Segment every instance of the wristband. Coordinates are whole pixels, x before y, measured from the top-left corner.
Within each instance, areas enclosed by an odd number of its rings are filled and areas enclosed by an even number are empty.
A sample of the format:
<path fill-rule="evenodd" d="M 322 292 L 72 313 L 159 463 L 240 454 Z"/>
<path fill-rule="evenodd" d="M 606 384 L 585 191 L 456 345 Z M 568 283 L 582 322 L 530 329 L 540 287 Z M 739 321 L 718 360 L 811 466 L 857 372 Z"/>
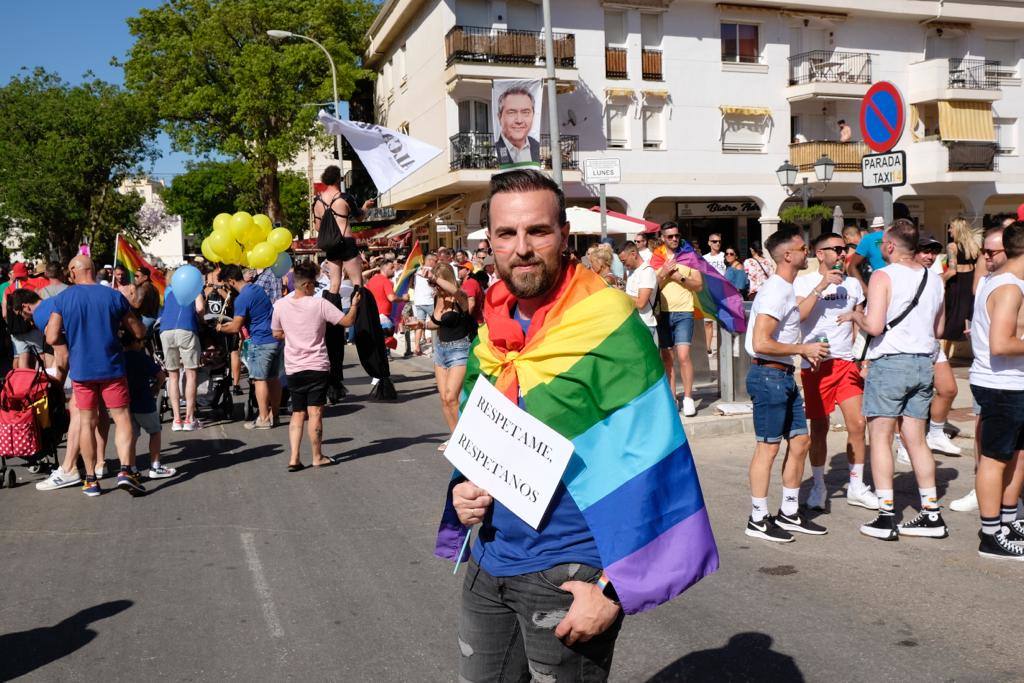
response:
<path fill-rule="evenodd" d="M 601 590 L 603 596 L 618 605 L 620 602 L 619 597 L 614 587 L 608 579 L 603 574 L 598 579 L 596 584 Z"/>

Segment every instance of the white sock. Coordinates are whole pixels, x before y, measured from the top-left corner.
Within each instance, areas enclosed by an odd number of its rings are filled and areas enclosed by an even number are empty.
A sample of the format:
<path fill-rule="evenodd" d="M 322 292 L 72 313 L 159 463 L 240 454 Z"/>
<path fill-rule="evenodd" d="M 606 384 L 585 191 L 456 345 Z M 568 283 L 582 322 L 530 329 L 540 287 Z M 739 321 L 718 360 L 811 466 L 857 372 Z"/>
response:
<path fill-rule="evenodd" d="M 782 492 L 782 503 L 780 507 L 783 514 L 789 515 L 793 515 L 797 513 L 799 508 L 799 488 L 789 488 L 783 487 Z"/>
<path fill-rule="evenodd" d="M 876 493 L 878 497 L 880 511 L 886 511 L 892 513 L 894 510 L 894 493 L 893 489 L 876 489 Z"/>
<path fill-rule="evenodd" d="M 752 508 L 751 517 L 754 522 L 760 522 L 768 513 L 768 503 L 767 498 L 763 498 L 751 497 Z"/>
<path fill-rule="evenodd" d="M 902 441 L 901 437 L 899 433 L 897 433 L 894 438 L 894 445 L 898 448 L 902 445 Z"/>
<path fill-rule="evenodd" d="M 944 423 L 937 423 L 933 421 L 929 421 L 929 436 L 938 436 L 944 434 Z"/>
<path fill-rule="evenodd" d="M 812 466 L 812 473 L 813 479 L 815 486 L 821 487 L 825 487 L 824 476 L 824 466 Z"/>
<path fill-rule="evenodd" d="M 936 487 L 931 487 L 929 488 L 919 488 L 920 501 L 922 509 L 927 508 L 937 508 L 937 491 Z"/>
<path fill-rule="evenodd" d="M 160 468 L 160 462 L 158 461 L 152 461 L 151 464 L 150 468 L 151 470 Z"/>
<path fill-rule="evenodd" d="M 850 468 L 850 480 L 851 484 L 855 484 L 860 486 L 864 486 L 863 478 L 864 468 L 865 466 L 863 462 L 859 464 L 852 464 Z"/>

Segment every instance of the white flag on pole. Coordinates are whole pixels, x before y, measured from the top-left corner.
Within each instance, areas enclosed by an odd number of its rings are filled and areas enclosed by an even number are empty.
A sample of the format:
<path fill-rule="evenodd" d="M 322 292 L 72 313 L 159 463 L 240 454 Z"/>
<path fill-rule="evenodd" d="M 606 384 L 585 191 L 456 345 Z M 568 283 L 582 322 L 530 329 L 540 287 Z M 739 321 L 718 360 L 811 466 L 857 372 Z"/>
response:
<path fill-rule="evenodd" d="M 318 119 L 328 133 L 345 137 L 356 152 L 370 175 L 379 193 L 384 193 L 440 154 L 442 150 L 403 134 L 375 124 L 341 120 L 321 109 Z"/>

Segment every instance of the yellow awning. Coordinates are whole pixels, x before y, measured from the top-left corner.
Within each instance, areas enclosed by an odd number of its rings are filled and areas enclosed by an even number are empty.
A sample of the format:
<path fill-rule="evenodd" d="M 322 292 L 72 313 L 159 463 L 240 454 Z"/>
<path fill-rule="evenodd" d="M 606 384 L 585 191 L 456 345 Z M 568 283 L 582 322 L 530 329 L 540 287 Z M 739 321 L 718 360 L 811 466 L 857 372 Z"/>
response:
<path fill-rule="evenodd" d="M 940 137 L 946 141 L 962 141 L 993 142 L 997 141 L 991 103 L 978 101 L 939 101 L 938 106 Z"/>
<path fill-rule="evenodd" d="M 651 90 L 643 90 L 642 92 L 645 97 L 654 98 L 668 98 L 670 94 L 668 90 L 664 89 L 653 89 Z"/>
<path fill-rule="evenodd" d="M 909 126 L 912 138 L 916 142 L 921 140 L 922 138 L 918 132 L 918 128 L 921 121 L 920 112 L 917 104 L 911 104 L 910 109 Z"/>
<path fill-rule="evenodd" d="M 720 105 L 720 110 L 723 114 L 730 115 L 740 115 L 759 116 L 770 117 L 772 112 L 770 108 L 766 107 Z"/>
<path fill-rule="evenodd" d="M 611 97 L 634 97 L 634 90 L 630 88 L 606 88 L 605 90 L 606 96 Z"/>

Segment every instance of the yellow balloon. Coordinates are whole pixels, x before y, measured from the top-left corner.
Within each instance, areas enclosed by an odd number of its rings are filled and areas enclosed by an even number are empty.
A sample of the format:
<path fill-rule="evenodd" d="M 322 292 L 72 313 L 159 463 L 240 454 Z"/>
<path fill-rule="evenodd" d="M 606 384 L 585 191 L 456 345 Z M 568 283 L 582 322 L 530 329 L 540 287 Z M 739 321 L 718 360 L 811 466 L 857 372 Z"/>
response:
<path fill-rule="evenodd" d="M 238 265 L 247 268 L 249 267 L 248 252 L 247 250 L 243 249 L 240 256 L 238 260 Z"/>
<path fill-rule="evenodd" d="M 213 219 L 213 230 L 227 230 L 230 226 L 230 222 L 232 217 L 231 214 L 225 213 L 220 213 Z"/>
<path fill-rule="evenodd" d="M 204 257 L 209 261 L 213 263 L 221 262 L 222 260 L 210 244 L 210 238 L 205 238 L 201 244 L 201 250 Z"/>
<path fill-rule="evenodd" d="M 240 242 L 252 223 L 252 216 L 245 211 L 239 211 L 232 216 L 230 221 L 231 233 L 236 241 Z"/>
<path fill-rule="evenodd" d="M 261 229 L 259 225 L 254 224 L 249 226 L 249 228 L 246 232 L 241 241 L 247 249 L 250 249 L 257 244 L 264 241 Z"/>
<path fill-rule="evenodd" d="M 273 227 L 272 221 L 269 217 L 264 214 L 256 214 L 253 218 L 253 222 L 257 225 L 261 227 L 265 232 L 269 232 Z"/>
<path fill-rule="evenodd" d="M 278 252 L 286 251 L 292 246 L 292 235 L 288 229 L 283 227 L 279 227 L 272 230 L 266 241 Z"/>
<path fill-rule="evenodd" d="M 268 242 L 262 242 L 253 247 L 249 258 L 250 266 L 261 269 L 271 266 L 276 260 L 277 256 L 277 252 Z"/>
<path fill-rule="evenodd" d="M 236 263 L 241 255 L 242 249 L 240 245 L 236 242 L 232 241 L 229 247 L 223 251 L 217 251 L 217 253 L 222 255 L 225 263 Z"/>
<path fill-rule="evenodd" d="M 220 254 L 225 254 L 229 253 L 234 242 L 232 238 L 224 231 L 214 231 L 208 238 L 210 246 L 215 253 Z"/>

